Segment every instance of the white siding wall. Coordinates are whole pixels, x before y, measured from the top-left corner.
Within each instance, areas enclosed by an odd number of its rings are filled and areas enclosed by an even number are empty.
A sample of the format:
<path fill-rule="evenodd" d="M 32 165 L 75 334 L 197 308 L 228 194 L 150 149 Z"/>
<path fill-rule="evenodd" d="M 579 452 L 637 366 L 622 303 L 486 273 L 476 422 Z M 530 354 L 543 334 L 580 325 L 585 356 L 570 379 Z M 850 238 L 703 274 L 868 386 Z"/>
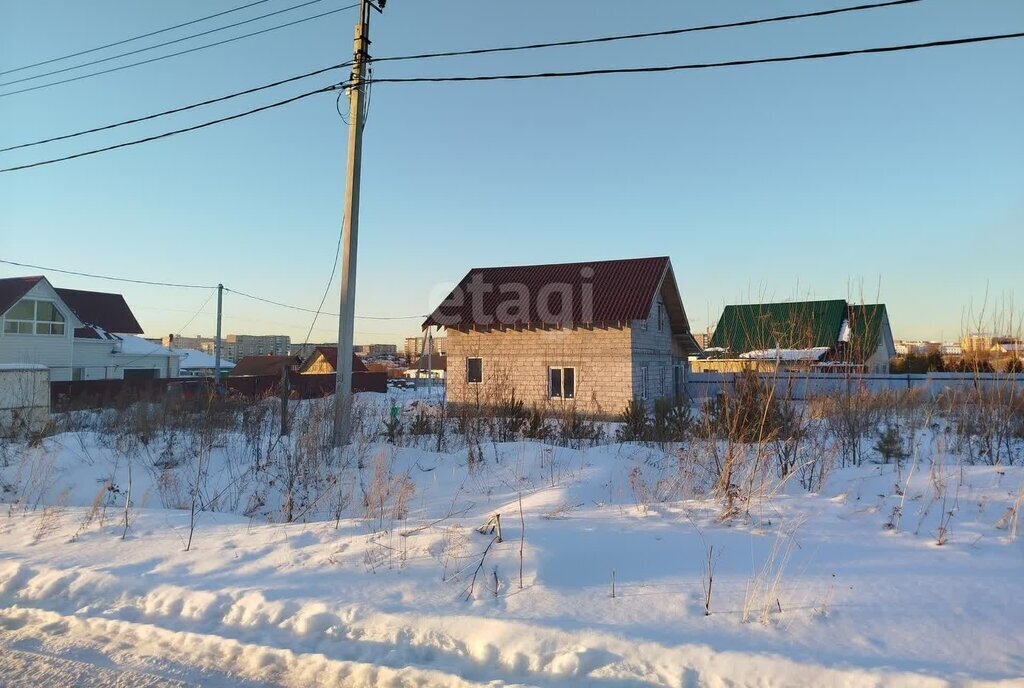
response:
<path fill-rule="evenodd" d="M 2 321 L 0 324 L 0 363 L 33 363 L 45 365 L 51 369 L 50 376 L 51 380 L 67 380 L 71 379 L 73 329 L 78 322 L 53 289 L 44 281 L 39 281 L 23 298 L 52 301 L 66 319 L 65 335 L 61 336 L 49 335 L 4 334 Z"/>
<path fill-rule="evenodd" d="M 180 373 L 179 367 L 180 359 L 173 357 L 152 355 L 146 356 L 118 353 L 113 353 L 117 343 L 109 340 L 86 340 L 80 339 L 75 341 L 73 359 L 75 368 L 82 368 L 82 380 L 107 379 L 123 379 L 125 369 L 158 369 L 157 378 L 178 377 Z"/>

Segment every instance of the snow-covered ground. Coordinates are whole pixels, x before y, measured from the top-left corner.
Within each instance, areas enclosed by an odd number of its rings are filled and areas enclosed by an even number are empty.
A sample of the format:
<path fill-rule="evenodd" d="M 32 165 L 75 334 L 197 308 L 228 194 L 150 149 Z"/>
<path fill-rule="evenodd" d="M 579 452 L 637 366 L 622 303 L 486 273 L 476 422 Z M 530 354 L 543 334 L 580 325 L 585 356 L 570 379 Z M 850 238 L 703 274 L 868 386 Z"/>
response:
<path fill-rule="evenodd" d="M 287 491 L 288 471 L 268 468 L 253 476 L 251 447 L 235 436 L 220 437 L 205 454 L 191 439 L 160 436 L 143 448 L 94 432 L 67 432 L 47 438 L 38 447 L 8 446 L 0 476 L 8 503 L 0 520 L 0 685 L 244 686 L 806 686 L 1024 686 L 1024 538 L 1016 537 L 1014 517 L 1024 486 L 1021 466 L 967 466 L 944 452 L 942 433 L 923 430 L 917 453 L 902 466 L 870 465 L 832 471 L 819 494 L 771 478 L 746 510 L 725 520 L 698 461 L 676 448 L 613 443 L 581 450 L 527 441 L 482 444 L 483 461 L 468 467 L 466 448 L 436 454 L 429 436 L 402 448 L 379 442 L 360 444 L 323 475 L 302 477 L 320 488 Z M 196 475 L 201 475 L 200 506 L 189 550 L 191 500 Z M 704 613 L 708 550 L 713 564 L 709 616 Z M 128 527 L 123 528 L 129 464 L 133 468 Z M 279 523 L 288 493 L 295 523 Z M 502 534 L 484 527 L 498 513 Z"/>

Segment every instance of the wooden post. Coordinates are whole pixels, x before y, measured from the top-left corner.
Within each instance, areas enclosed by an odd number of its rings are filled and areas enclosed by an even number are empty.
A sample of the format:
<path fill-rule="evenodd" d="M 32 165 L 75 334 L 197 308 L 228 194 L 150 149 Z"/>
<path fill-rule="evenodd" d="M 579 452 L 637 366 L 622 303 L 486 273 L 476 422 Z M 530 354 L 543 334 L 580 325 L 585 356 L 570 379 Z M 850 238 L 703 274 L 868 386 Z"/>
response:
<path fill-rule="evenodd" d="M 281 436 L 287 436 L 289 432 L 288 425 L 288 407 L 290 391 L 290 372 L 288 366 L 283 366 L 280 387 L 281 412 L 280 423 L 280 432 Z"/>

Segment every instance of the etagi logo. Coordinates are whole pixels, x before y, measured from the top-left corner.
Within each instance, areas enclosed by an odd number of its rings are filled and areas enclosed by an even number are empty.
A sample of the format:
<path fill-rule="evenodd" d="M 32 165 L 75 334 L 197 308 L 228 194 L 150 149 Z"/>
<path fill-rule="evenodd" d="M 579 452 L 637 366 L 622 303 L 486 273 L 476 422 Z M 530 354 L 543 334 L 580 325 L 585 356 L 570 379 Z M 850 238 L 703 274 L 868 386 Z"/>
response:
<path fill-rule="evenodd" d="M 436 324 L 447 327 L 466 325 L 488 326 L 498 324 L 513 324 L 540 323 L 553 325 L 577 322 L 592 322 L 594 309 L 593 268 L 585 267 L 579 269 L 579 278 L 569 281 L 548 281 L 528 284 L 523 282 L 492 283 L 480 272 L 473 273 L 468 280 L 455 287 L 434 313 Z"/>

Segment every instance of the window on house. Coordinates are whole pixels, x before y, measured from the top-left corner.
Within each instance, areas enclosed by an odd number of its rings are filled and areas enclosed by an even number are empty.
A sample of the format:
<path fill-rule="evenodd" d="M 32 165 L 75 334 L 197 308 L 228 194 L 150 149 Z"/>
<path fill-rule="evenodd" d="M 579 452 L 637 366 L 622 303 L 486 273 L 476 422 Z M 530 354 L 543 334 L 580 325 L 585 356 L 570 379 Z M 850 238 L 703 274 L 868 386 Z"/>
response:
<path fill-rule="evenodd" d="M 575 369 L 571 367 L 551 367 L 549 370 L 549 396 L 552 398 L 558 398 L 571 399 L 575 398 Z"/>
<path fill-rule="evenodd" d="M 648 399 L 648 366 L 643 366 L 640 370 L 641 375 L 640 378 L 640 399 Z"/>
<path fill-rule="evenodd" d="M 661 366 L 659 369 L 659 383 L 660 391 L 659 393 L 661 397 L 666 397 L 665 388 L 665 383 L 666 379 L 665 370 L 665 366 Z"/>
<path fill-rule="evenodd" d="M 482 359 L 478 357 L 465 359 L 467 360 L 467 383 L 482 383 Z"/>
<path fill-rule="evenodd" d="M 663 318 L 664 308 L 663 304 L 659 302 L 657 305 L 658 330 L 659 331 L 663 331 Z"/>
<path fill-rule="evenodd" d="M 63 316 L 52 302 L 24 299 L 8 310 L 4 320 L 4 333 L 9 334 L 34 334 L 63 336 L 65 332 L 65 320 Z"/>

